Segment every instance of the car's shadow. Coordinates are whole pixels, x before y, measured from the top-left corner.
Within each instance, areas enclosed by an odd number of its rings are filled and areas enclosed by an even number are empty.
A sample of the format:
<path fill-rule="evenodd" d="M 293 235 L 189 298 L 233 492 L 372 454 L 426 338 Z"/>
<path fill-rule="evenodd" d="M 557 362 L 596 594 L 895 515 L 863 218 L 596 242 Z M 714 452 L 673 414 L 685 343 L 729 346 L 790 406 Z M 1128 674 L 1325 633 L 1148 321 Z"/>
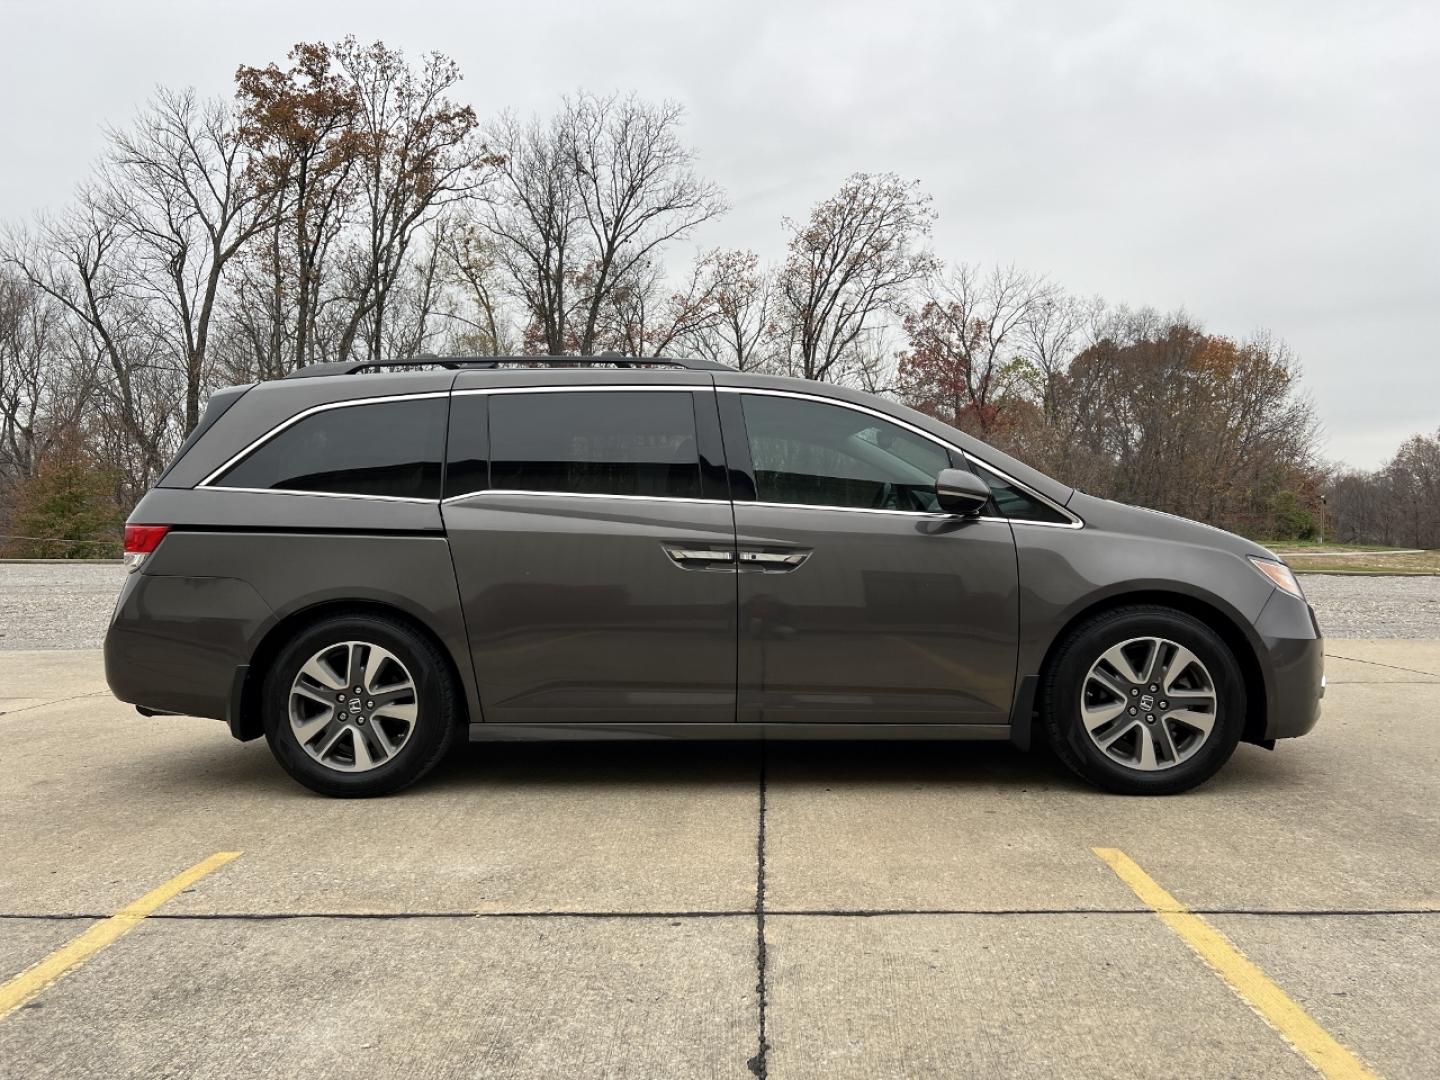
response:
<path fill-rule="evenodd" d="M 685 785 L 697 787 L 759 786 L 762 770 L 768 787 L 810 786 L 851 788 L 943 785 L 1003 792 L 1103 794 L 1074 775 L 1045 748 L 1024 752 L 1004 742 L 918 741 L 599 741 L 461 743 L 411 791 L 454 794 L 468 789 L 565 787 L 594 789 Z M 239 746 L 226 739 L 163 750 L 157 745 L 153 759 L 144 763 L 147 786 L 176 794 L 213 792 L 217 786 L 252 794 L 305 794 L 279 769 L 263 740 Z M 1222 771 L 1202 788 L 1208 792 L 1254 789 L 1283 790 L 1305 784 L 1304 765 L 1296 755 L 1273 754 L 1243 745 Z"/>
<path fill-rule="evenodd" d="M 595 785 L 670 784 L 744 784 L 758 786 L 763 772 L 767 786 L 822 783 L 826 785 L 957 784 L 1023 788 L 1085 789 L 1085 785 L 1047 752 L 1025 753 L 1008 744 L 948 741 L 723 741 L 652 741 L 470 743 L 456 749 L 426 783 L 451 787 L 478 783 Z"/>

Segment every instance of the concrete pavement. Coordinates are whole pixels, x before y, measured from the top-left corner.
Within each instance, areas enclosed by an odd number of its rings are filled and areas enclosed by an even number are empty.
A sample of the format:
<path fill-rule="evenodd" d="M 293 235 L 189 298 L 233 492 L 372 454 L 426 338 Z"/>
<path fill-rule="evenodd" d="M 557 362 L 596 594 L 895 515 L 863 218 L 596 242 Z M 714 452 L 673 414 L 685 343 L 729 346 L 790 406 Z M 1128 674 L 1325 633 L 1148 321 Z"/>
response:
<path fill-rule="evenodd" d="M 1127 799 L 1093 792 L 1046 759 L 994 744 L 464 746 L 428 781 L 390 800 L 333 802 L 308 794 L 279 772 L 263 744 L 236 745 L 216 721 L 140 717 L 105 694 L 97 652 L 0 652 L 0 984 L 191 865 L 220 850 L 244 853 L 161 905 L 153 915 L 0 1020 L 0 1077 L 157 1076 L 877 1077 L 886 1076 L 1304 1076 L 1312 1069 L 1091 851 L 1115 846 L 1224 934 L 1329 1033 L 1386 1078 L 1432 1076 L 1440 1040 L 1440 642 L 1331 641 L 1326 712 L 1316 733 L 1271 752 L 1244 746 L 1215 781 L 1180 799 Z"/>

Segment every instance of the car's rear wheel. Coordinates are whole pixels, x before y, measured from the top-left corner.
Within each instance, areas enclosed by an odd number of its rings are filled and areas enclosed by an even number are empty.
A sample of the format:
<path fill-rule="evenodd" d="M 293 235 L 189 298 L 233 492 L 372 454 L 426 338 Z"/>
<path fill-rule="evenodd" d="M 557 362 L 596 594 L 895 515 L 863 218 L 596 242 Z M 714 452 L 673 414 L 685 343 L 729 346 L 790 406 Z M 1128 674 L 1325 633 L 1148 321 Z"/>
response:
<path fill-rule="evenodd" d="M 296 780 L 315 791 L 332 796 L 375 796 L 397 791 L 419 779 L 440 761 L 451 743 L 459 721 L 455 687 L 443 657 L 433 643 L 401 621 L 378 616 L 348 615 L 326 619 L 301 630 L 280 652 L 267 674 L 263 692 L 263 717 L 267 741 L 280 764 Z"/>
<path fill-rule="evenodd" d="M 1213 775 L 1229 759 L 1240 739 L 1245 717 L 1245 687 L 1238 663 L 1228 646 L 1211 628 L 1189 614 L 1162 606 L 1130 606 L 1101 614 L 1076 628 L 1061 645 L 1040 687 L 1042 721 L 1057 756 L 1082 777 L 1107 790 L 1125 794 L 1173 794 L 1193 788 Z"/>

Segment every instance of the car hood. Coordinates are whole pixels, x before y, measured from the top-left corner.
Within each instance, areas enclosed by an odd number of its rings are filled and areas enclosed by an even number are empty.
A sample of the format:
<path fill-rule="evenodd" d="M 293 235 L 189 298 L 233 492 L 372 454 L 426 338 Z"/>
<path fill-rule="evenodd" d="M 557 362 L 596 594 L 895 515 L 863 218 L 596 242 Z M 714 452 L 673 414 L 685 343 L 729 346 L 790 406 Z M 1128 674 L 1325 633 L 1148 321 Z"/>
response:
<path fill-rule="evenodd" d="M 1275 554 L 1261 545 L 1233 533 L 1205 524 L 1159 511 L 1095 497 L 1077 490 L 1067 504 L 1067 508 L 1082 518 L 1087 524 L 1120 533 L 1212 547 L 1242 555 L 1281 561 Z"/>

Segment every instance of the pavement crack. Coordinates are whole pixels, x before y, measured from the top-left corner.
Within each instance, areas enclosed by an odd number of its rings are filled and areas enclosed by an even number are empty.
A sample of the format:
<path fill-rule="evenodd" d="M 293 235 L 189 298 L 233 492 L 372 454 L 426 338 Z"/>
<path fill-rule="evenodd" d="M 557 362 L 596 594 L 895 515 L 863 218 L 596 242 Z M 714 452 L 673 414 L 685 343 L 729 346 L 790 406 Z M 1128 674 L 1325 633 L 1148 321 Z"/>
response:
<path fill-rule="evenodd" d="M 1433 672 L 1396 665 L 1340 655 L 1331 653 L 1326 655 L 1331 658 L 1371 665 L 1389 669 L 1440 678 L 1440 673 Z"/>
<path fill-rule="evenodd" d="M 84 694 L 70 696 L 6 710 L 0 710 L 0 717 L 16 715 L 28 711 L 66 702 L 81 700 L 97 696 L 107 695 L 111 692 L 107 690 L 101 690 Z"/>
<path fill-rule="evenodd" d="M 767 775 L 766 766 L 766 744 L 762 741 L 760 745 L 759 791 L 758 808 L 756 901 L 754 912 L 756 923 L 756 952 L 758 1016 L 758 1044 L 756 1054 L 747 1061 L 747 1066 L 758 1080 L 766 1080 L 768 1072 L 767 999 L 767 953 L 765 929 Z"/>

